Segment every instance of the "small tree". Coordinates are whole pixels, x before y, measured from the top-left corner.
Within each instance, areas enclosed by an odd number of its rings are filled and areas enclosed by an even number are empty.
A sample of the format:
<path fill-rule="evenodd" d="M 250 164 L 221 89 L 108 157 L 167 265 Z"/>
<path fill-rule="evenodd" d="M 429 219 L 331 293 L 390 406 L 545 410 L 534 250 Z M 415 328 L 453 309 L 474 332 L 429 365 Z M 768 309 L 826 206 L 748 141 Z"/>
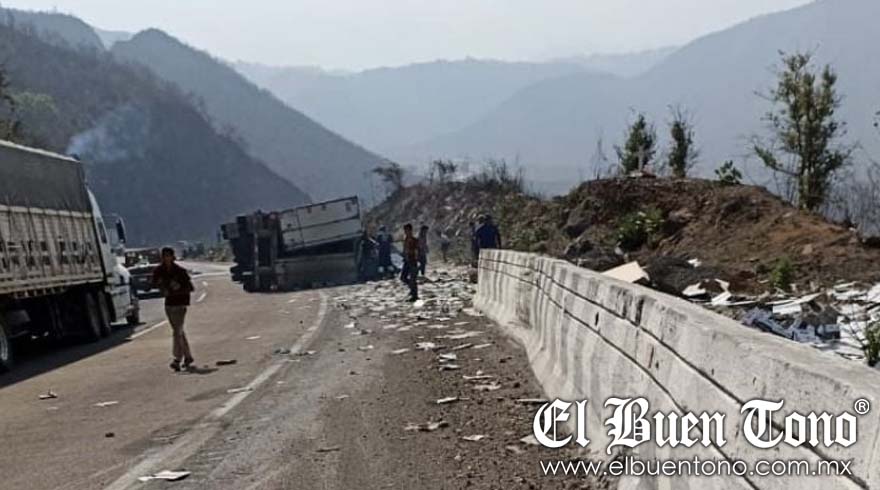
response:
<path fill-rule="evenodd" d="M 739 185 L 741 182 L 742 174 L 735 166 L 733 161 L 729 160 L 724 163 L 721 167 L 715 170 L 716 177 L 722 186 L 726 186 Z"/>
<path fill-rule="evenodd" d="M 619 158 L 621 170 L 625 173 L 627 173 L 646 168 L 652 161 L 656 152 L 656 133 L 653 124 L 648 123 L 644 114 L 639 113 L 633 123 L 629 126 L 623 147 L 615 146 L 615 150 Z"/>
<path fill-rule="evenodd" d="M 699 153 L 694 144 L 694 136 L 693 125 L 687 112 L 679 107 L 677 107 L 672 110 L 672 120 L 670 123 L 670 133 L 672 144 L 669 153 L 667 164 L 674 177 L 679 178 L 683 178 L 687 177 L 688 171 L 694 166 Z"/>
<path fill-rule="evenodd" d="M 836 120 L 835 115 L 841 100 L 836 91 L 837 75 L 827 64 L 818 75 L 812 66 L 812 55 L 808 53 L 789 54 L 781 53 L 783 60 L 783 69 L 780 73 L 777 85 L 767 98 L 779 107 L 767 113 L 764 118 L 773 136 L 769 146 L 756 139 L 753 146 L 755 153 L 767 167 L 793 182 L 798 208 L 815 212 L 823 203 L 834 173 L 849 163 L 853 149 L 849 146 L 842 146 L 835 142 L 845 134 L 845 124 Z M 777 147 L 787 158 L 777 155 Z"/>
<path fill-rule="evenodd" d="M 391 195 L 398 193 L 403 187 L 403 168 L 398 164 L 391 161 L 386 161 L 384 164 L 373 169 L 373 172 L 379 176 L 383 181 Z"/>
<path fill-rule="evenodd" d="M 19 137 L 21 130 L 21 123 L 18 117 L 15 99 L 9 88 L 9 82 L 5 72 L 0 68 L 0 138 L 14 141 Z"/>
<path fill-rule="evenodd" d="M 429 180 L 433 182 L 435 178 L 441 183 L 449 182 L 453 180 L 458 170 L 458 165 L 452 161 L 435 160 L 430 163 Z"/>

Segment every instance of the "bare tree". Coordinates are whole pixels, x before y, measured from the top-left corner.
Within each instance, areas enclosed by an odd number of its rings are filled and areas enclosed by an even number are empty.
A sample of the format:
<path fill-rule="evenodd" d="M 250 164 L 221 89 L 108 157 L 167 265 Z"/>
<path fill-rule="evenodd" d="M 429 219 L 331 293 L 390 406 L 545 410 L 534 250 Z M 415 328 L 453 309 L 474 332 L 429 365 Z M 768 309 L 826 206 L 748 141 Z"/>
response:
<path fill-rule="evenodd" d="M 403 170 L 400 165 L 387 159 L 383 164 L 374 168 L 373 172 L 381 178 L 385 185 L 390 195 L 396 195 L 403 187 Z"/>

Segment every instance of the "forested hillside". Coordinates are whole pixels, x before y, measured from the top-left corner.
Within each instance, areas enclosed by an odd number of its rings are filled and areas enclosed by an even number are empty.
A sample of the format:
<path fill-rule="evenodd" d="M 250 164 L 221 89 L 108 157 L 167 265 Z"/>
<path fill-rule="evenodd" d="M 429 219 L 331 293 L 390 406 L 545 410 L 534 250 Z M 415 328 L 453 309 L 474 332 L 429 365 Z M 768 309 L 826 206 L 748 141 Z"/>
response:
<path fill-rule="evenodd" d="M 382 158 L 346 140 L 311 120 L 301 113 L 287 106 L 268 92 L 261 90 L 230 67 L 207 54 L 190 47 L 161 31 L 152 29 L 136 34 L 130 41 L 116 42 L 111 51 L 119 59 L 138 63 L 150 68 L 160 77 L 176 84 L 183 90 L 193 94 L 204 102 L 204 110 L 212 118 L 217 129 L 230 132 L 240 138 L 247 153 L 262 161 L 274 171 L 304 189 L 314 198 L 333 198 L 357 193 L 363 196 L 369 195 L 370 185 L 365 175 L 382 162 Z"/>
<path fill-rule="evenodd" d="M 89 181 L 105 211 L 118 213 L 126 219 L 132 240 L 137 243 L 157 243 L 174 240 L 213 237 L 218 225 L 238 213 L 260 207 L 271 208 L 299 204 L 309 199 L 303 192 L 248 155 L 234 139 L 216 132 L 207 118 L 176 88 L 156 78 L 145 69 L 118 64 L 108 53 L 92 49 L 72 49 L 49 43 L 29 31 L 8 25 L 0 25 L 0 57 L 4 62 L 2 67 L 23 125 L 22 137 L 25 142 L 60 152 L 77 153 L 85 161 Z"/>

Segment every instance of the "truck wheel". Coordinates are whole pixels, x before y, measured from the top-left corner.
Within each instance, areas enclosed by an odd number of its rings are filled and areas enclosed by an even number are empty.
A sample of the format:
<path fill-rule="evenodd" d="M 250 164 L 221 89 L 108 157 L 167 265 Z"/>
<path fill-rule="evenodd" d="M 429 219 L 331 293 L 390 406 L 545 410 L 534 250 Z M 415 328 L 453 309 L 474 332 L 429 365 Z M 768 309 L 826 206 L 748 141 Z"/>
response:
<path fill-rule="evenodd" d="M 95 342 L 101 338 L 102 330 L 102 321 L 98 302 L 93 293 L 89 292 L 84 294 L 85 312 L 85 316 L 84 320 L 86 321 L 84 332 L 86 340 L 90 342 Z"/>
<path fill-rule="evenodd" d="M 98 293 L 98 304 L 101 321 L 100 331 L 102 337 L 107 337 L 112 333 L 111 322 L 112 324 L 112 319 L 107 295 L 103 293 Z"/>
<path fill-rule="evenodd" d="M 11 369 L 13 364 L 12 350 L 10 342 L 6 332 L 5 326 L 0 319 L 0 372 L 5 372 Z"/>

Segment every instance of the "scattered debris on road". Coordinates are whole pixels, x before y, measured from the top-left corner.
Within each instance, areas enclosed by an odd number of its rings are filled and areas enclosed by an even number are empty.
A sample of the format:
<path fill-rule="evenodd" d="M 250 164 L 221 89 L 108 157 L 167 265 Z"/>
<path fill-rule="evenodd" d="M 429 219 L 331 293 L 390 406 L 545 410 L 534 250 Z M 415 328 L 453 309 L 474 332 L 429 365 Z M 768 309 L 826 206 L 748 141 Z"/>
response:
<path fill-rule="evenodd" d="M 39 395 L 39 399 L 42 400 L 55 399 L 59 398 L 57 394 L 50 390 L 47 393 Z"/>
<path fill-rule="evenodd" d="M 119 404 L 119 402 L 117 401 L 106 401 L 104 402 L 100 402 L 95 404 L 96 407 L 108 407 L 113 406 Z"/>
<path fill-rule="evenodd" d="M 448 427 L 450 425 L 446 422 L 441 420 L 442 421 L 424 423 L 422 424 L 416 424 L 410 423 L 405 426 L 404 431 L 432 432 L 442 428 Z"/>
<path fill-rule="evenodd" d="M 478 442 L 488 437 L 488 435 L 478 434 L 475 435 L 465 436 L 462 439 L 469 442 Z"/>
<path fill-rule="evenodd" d="M 154 480 L 161 480 L 173 482 L 179 481 L 184 479 L 190 476 L 191 472 L 187 471 L 174 471 L 166 470 L 155 474 L 146 476 L 139 477 L 138 480 L 142 482 L 146 482 Z"/>
<path fill-rule="evenodd" d="M 254 391 L 253 390 L 253 388 L 247 387 L 239 387 L 241 388 L 236 388 L 228 389 L 226 393 L 231 394 Z"/>
<path fill-rule="evenodd" d="M 447 398 L 443 398 L 436 400 L 436 404 L 440 405 L 452 403 L 461 401 L 462 399 L 458 397 L 445 397 Z"/>

